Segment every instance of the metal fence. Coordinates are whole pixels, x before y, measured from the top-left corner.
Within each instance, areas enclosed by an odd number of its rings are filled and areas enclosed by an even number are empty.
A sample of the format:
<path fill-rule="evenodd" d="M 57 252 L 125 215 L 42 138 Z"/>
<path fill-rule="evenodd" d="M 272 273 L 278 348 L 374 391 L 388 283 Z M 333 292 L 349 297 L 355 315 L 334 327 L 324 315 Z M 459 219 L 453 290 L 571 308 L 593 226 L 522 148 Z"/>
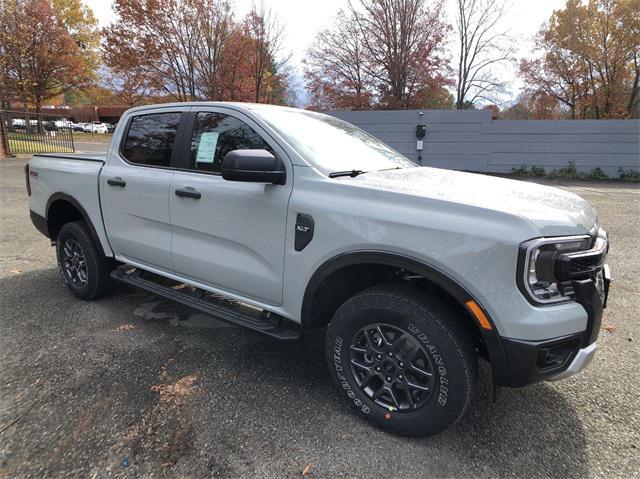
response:
<path fill-rule="evenodd" d="M 38 114 L 26 111 L 14 111 L 0 110 L 0 126 L 3 130 L 5 145 L 8 155 L 16 154 L 68 152 L 74 152 L 73 124 L 69 118 L 60 115 Z"/>

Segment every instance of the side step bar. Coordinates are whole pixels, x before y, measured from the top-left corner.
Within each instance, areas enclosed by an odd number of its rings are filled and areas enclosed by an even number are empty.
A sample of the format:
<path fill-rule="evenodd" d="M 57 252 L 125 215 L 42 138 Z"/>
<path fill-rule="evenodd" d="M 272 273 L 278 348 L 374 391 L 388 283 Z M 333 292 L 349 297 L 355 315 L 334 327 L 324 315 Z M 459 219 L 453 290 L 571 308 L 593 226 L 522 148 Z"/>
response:
<path fill-rule="evenodd" d="M 110 274 L 112 279 L 150 292 L 182 304 L 234 325 L 243 326 L 266 335 L 282 340 L 293 341 L 301 338 L 301 333 L 284 325 L 285 321 L 281 316 L 211 293 L 180 283 L 173 281 L 173 285 L 161 284 L 172 281 L 160 276 L 144 272 L 145 276 L 156 277 L 158 281 L 144 276 L 141 270 L 135 269 L 131 272 L 117 269 Z"/>

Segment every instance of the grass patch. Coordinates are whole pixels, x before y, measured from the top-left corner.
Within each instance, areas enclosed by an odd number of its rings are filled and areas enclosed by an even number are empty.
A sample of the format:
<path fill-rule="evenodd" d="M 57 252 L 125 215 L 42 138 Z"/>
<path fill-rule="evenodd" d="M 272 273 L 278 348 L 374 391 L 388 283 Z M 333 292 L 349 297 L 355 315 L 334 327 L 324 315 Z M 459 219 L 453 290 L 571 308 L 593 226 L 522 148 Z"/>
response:
<path fill-rule="evenodd" d="M 102 134 L 97 133 L 73 132 L 74 141 L 82 142 L 101 143 L 109 143 L 114 135 L 110 133 L 106 133 Z"/>
<path fill-rule="evenodd" d="M 49 153 L 72 152 L 72 149 L 63 145 L 49 144 L 43 142 L 30 140 L 20 140 L 9 138 L 9 149 L 11 153 L 19 154 L 42 153 Z"/>

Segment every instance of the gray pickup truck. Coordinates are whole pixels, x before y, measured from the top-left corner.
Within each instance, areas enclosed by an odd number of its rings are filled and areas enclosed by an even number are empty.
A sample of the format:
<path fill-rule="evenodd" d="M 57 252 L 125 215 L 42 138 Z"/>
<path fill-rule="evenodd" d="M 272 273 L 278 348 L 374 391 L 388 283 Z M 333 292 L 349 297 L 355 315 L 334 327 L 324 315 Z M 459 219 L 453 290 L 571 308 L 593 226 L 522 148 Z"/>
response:
<path fill-rule="evenodd" d="M 225 103 L 183 103 L 139 107 L 124 113 L 106 155 L 35 155 L 25 168 L 32 222 L 56 246 L 60 273 L 71 293 L 86 301 L 107 293 L 113 281 L 130 284 L 224 320 L 282 340 L 295 340 L 311 329 L 326 328 L 326 355 L 330 372 L 346 400 L 361 415 L 386 430 L 414 436 L 439 434 L 461 418 L 474 395 L 478 356 L 490 362 L 494 385 L 516 387 L 539 381 L 562 379 L 583 369 L 593 358 L 610 279 L 605 259 L 609 242 L 590 205 L 574 194 L 554 188 L 489 176 L 415 166 L 412 162 L 353 125 L 323 114 L 275 106 Z"/>

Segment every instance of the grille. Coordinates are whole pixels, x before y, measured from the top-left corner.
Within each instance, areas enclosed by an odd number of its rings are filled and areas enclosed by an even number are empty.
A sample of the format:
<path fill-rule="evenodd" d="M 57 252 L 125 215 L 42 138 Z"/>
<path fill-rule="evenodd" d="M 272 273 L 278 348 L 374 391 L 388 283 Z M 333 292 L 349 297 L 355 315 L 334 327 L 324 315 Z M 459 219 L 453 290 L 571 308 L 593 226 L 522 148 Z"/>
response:
<path fill-rule="evenodd" d="M 596 269 L 599 265 L 600 261 L 602 257 L 600 254 L 595 256 L 588 256 L 584 257 L 572 258 L 570 264 L 572 274 L 583 272 L 589 272 Z"/>

